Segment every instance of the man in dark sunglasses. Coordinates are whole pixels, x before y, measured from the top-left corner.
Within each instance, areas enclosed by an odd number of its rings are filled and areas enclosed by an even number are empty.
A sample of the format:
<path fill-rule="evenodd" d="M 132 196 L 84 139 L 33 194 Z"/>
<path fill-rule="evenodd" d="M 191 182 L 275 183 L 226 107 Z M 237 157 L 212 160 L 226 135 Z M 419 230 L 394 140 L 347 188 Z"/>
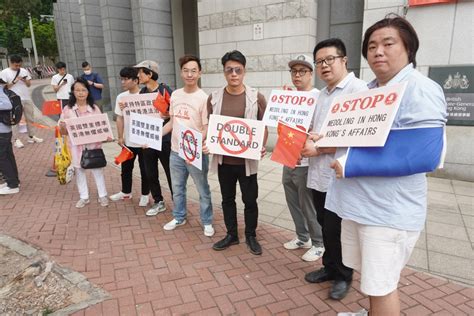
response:
<path fill-rule="evenodd" d="M 256 232 L 258 217 L 258 207 L 257 203 L 258 191 L 257 175 L 258 161 L 214 154 L 210 169 L 218 172 L 218 176 L 222 197 L 222 206 L 227 233 L 225 237 L 213 245 L 213 249 L 219 251 L 239 243 L 237 224 L 236 193 L 236 184 L 239 183 L 244 204 L 245 228 L 246 244 L 252 254 L 261 256 L 262 250 L 256 238 Z M 246 57 L 240 52 L 235 50 L 225 54 L 221 60 L 227 85 L 211 94 L 208 100 L 208 113 L 249 119 L 262 120 L 266 106 L 266 99 L 257 90 L 244 84 Z M 265 153 L 265 146 L 267 138 L 267 130 L 265 133 L 262 157 Z M 203 151 L 208 149 L 203 147 Z"/>

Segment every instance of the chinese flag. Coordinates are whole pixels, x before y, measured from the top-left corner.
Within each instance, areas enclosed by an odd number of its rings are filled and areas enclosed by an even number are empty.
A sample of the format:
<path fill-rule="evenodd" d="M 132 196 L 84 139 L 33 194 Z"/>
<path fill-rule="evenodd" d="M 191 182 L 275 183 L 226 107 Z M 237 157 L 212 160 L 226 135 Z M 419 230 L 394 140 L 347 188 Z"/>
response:
<path fill-rule="evenodd" d="M 62 111 L 60 101 L 55 100 L 51 100 L 49 101 L 45 101 L 42 106 L 42 114 L 46 116 L 58 115 L 61 114 Z"/>
<path fill-rule="evenodd" d="M 168 115 L 169 112 L 170 96 L 166 89 L 164 91 L 164 95 L 163 95 L 160 93 L 158 93 L 157 97 L 154 101 L 153 104 L 156 109 L 163 114 Z"/>
<path fill-rule="evenodd" d="M 271 160 L 282 164 L 290 168 L 295 168 L 295 167 L 300 156 L 301 151 L 303 148 L 306 141 L 307 135 L 303 130 L 287 125 L 279 121 L 277 129 L 278 137 L 277 143 L 275 147 L 271 156 Z"/>
<path fill-rule="evenodd" d="M 119 165 L 124 162 L 133 158 L 134 156 L 133 152 L 129 150 L 125 145 L 124 147 L 123 145 L 122 150 L 118 156 L 116 157 L 115 157 L 114 161 L 116 165 Z"/>

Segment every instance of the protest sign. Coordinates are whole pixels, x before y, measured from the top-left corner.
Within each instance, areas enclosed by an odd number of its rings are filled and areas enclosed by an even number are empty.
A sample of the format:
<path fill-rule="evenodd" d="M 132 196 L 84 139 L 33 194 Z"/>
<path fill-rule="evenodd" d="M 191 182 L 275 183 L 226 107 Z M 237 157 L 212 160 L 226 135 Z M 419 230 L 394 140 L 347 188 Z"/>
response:
<path fill-rule="evenodd" d="M 319 134 L 325 136 L 317 142 L 319 147 L 380 147 L 384 145 L 406 88 L 406 82 L 400 84 L 378 88 L 352 94 L 344 95 L 334 98 Z"/>
<path fill-rule="evenodd" d="M 316 103 L 319 92 L 311 91 L 273 90 L 270 95 L 264 115 L 263 122 L 268 126 L 277 127 L 279 119 L 284 122 L 284 123 L 302 127 L 306 130 L 308 130 L 312 120 L 314 111 L 316 107 Z"/>
<path fill-rule="evenodd" d="M 190 163 L 194 166 L 200 170 L 202 170 L 202 134 L 196 130 L 185 126 L 178 123 L 179 141 L 179 156 Z"/>
<path fill-rule="evenodd" d="M 217 115 L 210 115 L 206 144 L 210 153 L 257 160 L 261 159 L 261 151 L 263 144 L 265 125 L 262 121 L 225 116 Z"/>
<path fill-rule="evenodd" d="M 65 120 L 67 131 L 73 145 L 80 145 L 106 141 L 109 138 L 113 138 L 112 132 L 107 114 L 104 113 L 95 115 L 80 117 L 74 117 L 66 119 Z"/>
<path fill-rule="evenodd" d="M 163 121 L 161 118 L 132 112 L 131 111 L 130 116 L 129 133 L 130 137 L 130 141 L 136 144 L 141 145 L 146 145 L 151 148 L 161 151 L 162 141 L 162 137 Z"/>
<path fill-rule="evenodd" d="M 118 100 L 119 104 L 123 109 L 124 118 L 128 119 L 131 113 L 146 114 L 148 115 L 159 116 L 159 111 L 154 105 L 155 100 L 157 99 L 158 93 L 146 93 L 144 94 L 134 94 L 123 96 Z"/>

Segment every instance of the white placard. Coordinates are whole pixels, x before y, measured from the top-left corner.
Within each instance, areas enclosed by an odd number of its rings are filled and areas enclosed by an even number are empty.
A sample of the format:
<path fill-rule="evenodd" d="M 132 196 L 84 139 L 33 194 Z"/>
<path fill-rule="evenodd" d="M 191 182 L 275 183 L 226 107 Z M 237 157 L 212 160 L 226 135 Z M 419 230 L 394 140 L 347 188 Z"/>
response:
<path fill-rule="evenodd" d="M 263 121 L 225 116 L 217 115 L 210 115 L 206 144 L 210 153 L 243 158 L 257 160 L 261 160 L 261 151 L 263 144 L 265 125 Z"/>
<path fill-rule="evenodd" d="M 157 99 L 158 93 L 146 93 L 144 94 L 133 94 L 120 97 L 121 98 L 117 101 L 122 105 L 124 118 L 128 119 L 131 113 L 146 114 L 148 115 L 159 116 L 159 112 L 152 103 Z"/>
<path fill-rule="evenodd" d="M 316 143 L 321 147 L 379 147 L 384 146 L 397 111 L 406 88 L 406 82 L 400 84 L 373 89 L 367 91 L 335 97 L 333 101 L 321 129 L 320 134 L 325 136 Z"/>
<path fill-rule="evenodd" d="M 179 139 L 179 156 L 190 163 L 194 166 L 200 170 L 202 170 L 202 133 L 196 130 L 178 123 Z"/>
<path fill-rule="evenodd" d="M 163 119 L 157 117 L 141 114 L 133 113 L 133 111 L 130 115 L 129 133 L 131 142 L 141 145 L 146 145 L 151 148 L 161 151 L 162 143 L 162 139 Z"/>
<path fill-rule="evenodd" d="M 72 144 L 77 146 L 78 145 L 89 144 L 106 141 L 113 138 L 112 130 L 110 124 L 107 114 L 103 113 L 94 115 L 78 117 L 72 117 L 65 120 L 67 130 Z"/>
<path fill-rule="evenodd" d="M 295 126 L 301 126 L 308 130 L 312 120 L 314 111 L 316 107 L 316 103 L 318 95 L 318 92 L 314 91 L 303 91 L 281 90 L 272 90 L 266 108 L 263 119 L 263 122 L 268 126 L 277 127 L 279 119 L 288 124 Z"/>

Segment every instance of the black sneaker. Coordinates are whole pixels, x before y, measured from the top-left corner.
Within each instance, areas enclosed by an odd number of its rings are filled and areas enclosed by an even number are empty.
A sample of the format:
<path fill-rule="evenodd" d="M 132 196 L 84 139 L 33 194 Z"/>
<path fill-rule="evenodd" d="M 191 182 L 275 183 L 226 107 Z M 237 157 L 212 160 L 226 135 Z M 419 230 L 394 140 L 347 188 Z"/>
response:
<path fill-rule="evenodd" d="M 213 245 L 213 249 L 217 251 L 223 250 L 226 249 L 232 245 L 236 245 L 239 244 L 239 238 L 228 234 L 223 239 L 217 242 Z"/>
<path fill-rule="evenodd" d="M 260 245 L 254 236 L 247 236 L 246 238 L 246 242 L 247 246 L 252 254 L 257 255 L 261 255 L 262 253 L 262 249 Z"/>

